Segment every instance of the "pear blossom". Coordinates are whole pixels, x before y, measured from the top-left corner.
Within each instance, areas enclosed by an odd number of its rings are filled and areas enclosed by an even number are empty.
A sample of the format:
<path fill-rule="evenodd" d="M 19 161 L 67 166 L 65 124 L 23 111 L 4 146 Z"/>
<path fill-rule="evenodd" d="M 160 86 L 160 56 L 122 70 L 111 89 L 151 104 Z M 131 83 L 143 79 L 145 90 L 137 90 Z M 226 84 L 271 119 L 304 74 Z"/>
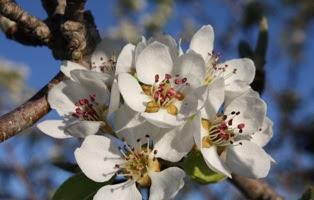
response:
<path fill-rule="evenodd" d="M 179 56 L 172 56 L 170 49 L 167 45 L 157 41 L 154 41 L 144 47 L 136 57 L 136 47 L 133 46 L 134 53 L 133 60 L 128 63 L 133 63 L 128 69 L 118 75 L 118 83 L 119 89 L 123 97 L 124 101 L 129 107 L 138 112 L 149 122 L 163 128 L 168 128 L 182 125 L 186 119 L 190 117 L 198 111 L 203 105 L 203 103 L 206 99 L 208 91 L 207 85 L 201 84 L 205 74 L 205 63 L 201 56 L 192 52 Z M 175 54 L 178 54 L 178 48 Z M 128 47 L 127 45 L 124 49 Z"/>
<path fill-rule="evenodd" d="M 100 130 L 103 132 L 111 132 L 112 130 L 107 120 L 109 107 L 110 107 L 110 93 L 106 85 L 107 77 L 99 73 L 85 70 L 72 70 L 70 73 L 71 79 L 61 81 L 61 82 L 53 86 L 48 93 L 48 101 L 52 109 L 56 109 L 57 113 L 64 119 L 58 120 L 47 120 L 40 123 L 37 126 L 41 131 L 53 137 L 60 138 L 67 138 L 72 136 L 79 137 L 85 137 L 86 135 L 95 134 Z"/>
<path fill-rule="evenodd" d="M 163 149 L 156 146 L 148 134 L 144 137 L 129 141 L 126 137 L 124 142 L 118 141 L 114 138 L 110 136 L 91 135 L 86 137 L 81 146 L 75 150 L 75 157 L 79 166 L 87 177 L 96 182 L 105 182 L 115 176 L 122 178 L 123 182 L 121 183 L 104 186 L 98 190 L 93 199 L 95 200 L 110 199 L 117 199 L 126 200 L 130 199 L 135 200 L 141 200 L 142 198 L 138 188 L 143 187 L 150 189 L 150 193 L 149 200 L 172 199 L 183 186 L 184 182 L 185 172 L 181 169 L 177 167 L 173 167 L 163 168 L 161 160 L 157 155 L 159 151 L 163 151 Z"/>
<path fill-rule="evenodd" d="M 208 166 L 213 170 L 224 174 L 230 178 L 232 173 L 252 178 L 260 178 L 264 177 L 268 174 L 271 163 L 275 161 L 261 148 L 268 142 L 272 134 L 271 129 L 272 123 L 266 116 L 266 105 L 252 89 L 236 98 L 227 105 L 224 106 L 224 112 L 221 114 L 213 112 L 204 116 L 205 115 L 198 114 L 195 120 L 199 122 L 200 130 L 202 130 L 194 135 L 196 143 L 202 154 Z M 216 110 L 219 108 L 212 108 L 212 110 Z"/>
<path fill-rule="evenodd" d="M 193 36 L 190 43 L 190 47 L 188 51 L 192 51 L 197 53 L 201 55 L 204 60 L 206 64 L 206 70 L 204 78 L 204 84 L 211 84 L 213 80 L 219 77 L 224 79 L 225 91 L 225 102 L 230 102 L 234 98 L 240 95 L 249 89 L 250 87 L 249 85 L 253 82 L 255 75 L 255 68 L 254 64 L 252 60 L 248 58 L 234 59 L 229 60 L 222 63 L 219 62 L 220 55 L 213 51 L 214 43 L 214 32 L 212 26 L 208 25 L 201 27 Z"/>

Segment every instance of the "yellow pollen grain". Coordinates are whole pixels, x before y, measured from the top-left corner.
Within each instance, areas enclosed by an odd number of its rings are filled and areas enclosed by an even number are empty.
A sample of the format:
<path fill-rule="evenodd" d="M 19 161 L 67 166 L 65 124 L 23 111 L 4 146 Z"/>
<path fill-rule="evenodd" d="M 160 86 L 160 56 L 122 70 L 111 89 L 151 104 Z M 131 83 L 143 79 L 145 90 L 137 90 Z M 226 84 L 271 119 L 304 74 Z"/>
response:
<path fill-rule="evenodd" d="M 145 112 L 149 113 L 153 113 L 158 112 L 158 111 L 160 108 L 160 106 L 153 100 L 147 103 Z"/>
<path fill-rule="evenodd" d="M 209 130 L 211 125 L 211 124 L 208 120 L 204 119 L 202 119 L 202 122 L 201 122 L 204 129 Z"/>
<path fill-rule="evenodd" d="M 208 148 L 212 146 L 212 144 L 210 140 L 207 136 L 206 136 L 202 138 L 202 148 Z"/>
<path fill-rule="evenodd" d="M 170 104 L 170 105 L 166 107 L 167 112 L 172 115 L 177 115 L 178 114 L 178 110 L 176 106 L 174 104 Z"/>
<path fill-rule="evenodd" d="M 152 86 L 148 85 L 143 85 L 141 86 L 144 93 L 149 96 L 151 95 L 151 90 Z"/>

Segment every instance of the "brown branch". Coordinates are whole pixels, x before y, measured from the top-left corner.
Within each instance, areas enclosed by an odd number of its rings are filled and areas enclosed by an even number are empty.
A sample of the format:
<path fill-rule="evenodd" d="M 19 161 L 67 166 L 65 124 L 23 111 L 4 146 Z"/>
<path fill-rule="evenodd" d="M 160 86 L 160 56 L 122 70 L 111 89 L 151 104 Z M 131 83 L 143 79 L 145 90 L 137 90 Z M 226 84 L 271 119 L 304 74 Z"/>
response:
<path fill-rule="evenodd" d="M 14 40 L 22 44 L 32 46 L 38 46 L 47 45 L 42 41 L 40 40 L 31 33 L 30 31 L 20 27 L 13 21 L 5 17 L 0 15 L 0 28 L 4 33 L 8 39 Z"/>
<path fill-rule="evenodd" d="M 51 33 L 49 28 L 44 22 L 37 18 L 31 15 L 30 15 L 25 11 L 18 5 L 10 0 L 0 0 L 0 14 L 9 19 L 17 23 L 17 25 L 21 28 L 27 29 L 33 36 L 44 43 L 48 43 L 51 36 Z"/>
<path fill-rule="evenodd" d="M 0 117 L 0 143 L 6 140 L 9 138 L 14 136 L 23 130 L 31 126 L 35 123 L 42 117 L 50 111 L 50 108 L 46 98 L 49 89 L 49 85 L 57 83 L 63 79 L 64 79 L 64 75 L 60 72 L 50 81 L 50 83 L 43 87 L 40 91 L 27 101 L 23 104 L 14 110 Z"/>
<path fill-rule="evenodd" d="M 60 14 L 58 15 L 63 15 L 65 11 L 66 4 L 66 0 L 42 0 L 42 5 L 43 7 L 46 11 L 48 15 L 48 17 L 51 17 Z"/>
<path fill-rule="evenodd" d="M 282 197 L 275 192 L 269 185 L 264 182 L 259 180 L 255 180 L 243 177 L 236 175 L 232 174 L 232 179 L 228 179 L 231 183 L 241 191 L 246 198 L 253 200 L 283 200 L 283 197 Z"/>
<path fill-rule="evenodd" d="M 80 21 L 80 22 L 84 21 L 84 9 L 86 1 L 87 0 L 67 0 L 65 12 L 65 17 L 68 19 L 76 21 Z"/>

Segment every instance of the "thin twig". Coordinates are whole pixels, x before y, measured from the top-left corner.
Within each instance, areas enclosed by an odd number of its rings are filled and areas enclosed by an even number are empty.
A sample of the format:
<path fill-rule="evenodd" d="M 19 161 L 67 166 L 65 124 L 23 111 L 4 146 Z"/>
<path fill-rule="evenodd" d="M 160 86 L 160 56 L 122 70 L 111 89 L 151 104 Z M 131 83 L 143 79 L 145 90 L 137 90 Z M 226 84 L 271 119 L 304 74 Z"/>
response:
<path fill-rule="evenodd" d="M 236 175 L 233 174 L 232 179 L 228 179 L 231 183 L 239 189 L 246 198 L 254 200 L 283 200 L 283 197 L 282 197 L 275 192 L 269 185 L 264 182 L 259 180 L 255 180 L 243 177 Z"/>
<path fill-rule="evenodd" d="M 36 94 L 31 98 L 23 104 L 12 111 L 0 117 L 0 143 L 6 140 L 9 138 L 14 136 L 23 130 L 31 126 L 35 123 L 42 117 L 50 111 L 50 108 L 46 98 L 49 89 L 49 85 L 57 83 L 64 79 L 64 76 L 60 71 L 53 79 Z"/>
<path fill-rule="evenodd" d="M 26 29 L 31 33 L 32 33 L 34 37 L 37 37 L 37 39 L 44 42 L 44 43 L 48 43 L 51 36 L 51 33 L 49 28 L 44 22 L 37 18 L 29 14 L 25 11 L 18 5 L 10 0 L 0 0 L 0 14 L 9 19 L 15 22 L 20 26 Z"/>

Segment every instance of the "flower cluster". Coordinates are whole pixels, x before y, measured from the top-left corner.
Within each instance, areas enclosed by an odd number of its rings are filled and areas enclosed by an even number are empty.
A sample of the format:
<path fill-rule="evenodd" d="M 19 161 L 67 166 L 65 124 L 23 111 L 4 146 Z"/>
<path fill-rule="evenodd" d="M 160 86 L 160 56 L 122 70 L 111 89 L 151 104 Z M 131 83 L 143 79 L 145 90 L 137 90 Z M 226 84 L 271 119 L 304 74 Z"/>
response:
<path fill-rule="evenodd" d="M 250 87 L 255 75 L 255 64 L 248 58 L 237 59 L 221 62 L 218 54 L 213 51 L 214 33 L 211 26 L 207 25 L 198 30 L 191 39 L 189 48 L 185 53 L 171 36 L 163 35 L 148 40 L 144 38 L 136 45 L 128 44 L 122 49 L 117 59 L 107 57 L 101 43 L 91 57 L 92 70 L 88 70 L 78 64 L 69 61 L 62 63 L 61 70 L 68 78 L 52 87 L 48 95 L 50 106 L 62 116 L 62 120 L 47 120 L 38 124 L 39 129 L 52 137 L 61 138 L 77 137 L 84 138 L 83 143 L 74 152 L 77 163 L 86 176 L 95 182 L 105 182 L 115 177 L 120 183 L 103 186 L 94 196 L 94 200 L 103 199 L 142 199 L 139 187 L 149 188 L 149 200 L 172 199 L 184 185 L 185 172 L 180 164 L 192 150 L 201 152 L 208 169 L 232 178 L 232 173 L 252 178 L 261 178 L 267 176 L 272 162 L 276 162 L 263 149 L 272 136 L 272 122 L 266 115 L 266 103 Z"/>

